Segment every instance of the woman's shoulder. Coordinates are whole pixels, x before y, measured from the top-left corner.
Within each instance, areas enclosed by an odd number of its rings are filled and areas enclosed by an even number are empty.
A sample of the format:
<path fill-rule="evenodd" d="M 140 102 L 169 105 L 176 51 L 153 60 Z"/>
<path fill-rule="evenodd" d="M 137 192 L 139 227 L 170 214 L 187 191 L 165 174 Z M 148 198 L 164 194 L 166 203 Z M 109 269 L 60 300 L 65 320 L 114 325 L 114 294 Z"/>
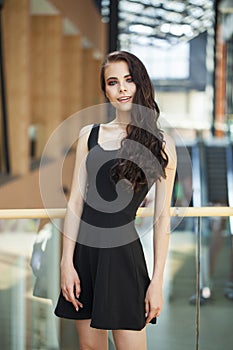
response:
<path fill-rule="evenodd" d="M 80 129 L 79 136 L 80 137 L 88 137 L 92 128 L 93 128 L 94 124 L 89 124 L 84 126 Z"/>
<path fill-rule="evenodd" d="M 174 147 L 175 147 L 175 143 L 173 138 L 172 137 L 172 136 L 165 132 L 163 132 L 163 137 L 165 142 L 167 146 Z"/>
<path fill-rule="evenodd" d="M 77 151 L 81 149 L 81 151 L 85 151 L 86 154 L 88 150 L 87 143 L 88 145 L 88 139 L 91 131 L 94 124 L 89 124 L 82 127 L 81 128 L 79 132 L 79 134 L 77 142 Z"/>
<path fill-rule="evenodd" d="M 165 143 L 164 146 L 164 150 L 168 156 L 168 163 L 167 167 L 170 168 L 176 168 L 177 160 L 176 148 L 174 139 L 168 133 L 164 133 L 164 139 Z"/>

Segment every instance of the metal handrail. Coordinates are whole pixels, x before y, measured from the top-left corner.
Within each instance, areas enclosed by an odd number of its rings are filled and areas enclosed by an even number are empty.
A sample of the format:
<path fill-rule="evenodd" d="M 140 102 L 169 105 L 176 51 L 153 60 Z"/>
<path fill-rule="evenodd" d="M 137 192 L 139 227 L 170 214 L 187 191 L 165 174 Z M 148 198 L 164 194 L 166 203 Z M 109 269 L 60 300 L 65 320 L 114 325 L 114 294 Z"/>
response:
<path fill-rule="evenodd" d="M 228 196 L 228 205 L 231 206 L 233 205 L 233 146 L 230 141 L 226 149 L 226 155 L 227 173 L 227 178 Z M 229 218 L 230 220 L 229 219 L 231 233 L 233 234 L 233 218 Z"/>
<path fill-rule="evenodd" d="M 201 206 L 202 198 L 202 194 L 201 171 L 201 166 L 200 162 L 201 162 L 200 152 L 200 148 L 198 143 L 196 143 L 192 148 L 192 179 L 193 195 L 192 193 L 193 205 L 196 206 Z"/>
<path fill-rule="evenodd" d="M 195 323 L 196 327 L 195 336 L 195 350 L 199 350 L 200 326 L 200 268 L 201 234 L 201 217 L 222 216 L 233 216 L 233 207 L 224 207 L 220 206 L 216 207 L 170 207 L 170 215 L 178 217 L 197 217 L 196 234 L 196 302 L 196 318 Z M 47 209 L 4 209 L 0 210 L 0 219 L 8 219 L 43 218 L 64 218 L 66 212 L 66 208 L 53 208 Z M 146 217 L 153 216 L 154 210 L 152 207 L 144 208 L 146 207 L 140 207 L 137 212 L 137 216 Z"/>
<path fill-rule="evenodd" d="M 0 219 L 15 219 L 48 218 L 64 218 L 66 210 L 65 208 L 51 208 L 47 209 L 43 208 L 44 209 L 0 209 Z M 219 206 L 211 206 L 207 207 L 170 207 L 170 215 L 178 217 L 208 217 L 233 216 L 233 207 Z M 154 209 L 151 207 L 140 207 L 137 212 L 137 217 L 148 217 L 153 216 Z"/>

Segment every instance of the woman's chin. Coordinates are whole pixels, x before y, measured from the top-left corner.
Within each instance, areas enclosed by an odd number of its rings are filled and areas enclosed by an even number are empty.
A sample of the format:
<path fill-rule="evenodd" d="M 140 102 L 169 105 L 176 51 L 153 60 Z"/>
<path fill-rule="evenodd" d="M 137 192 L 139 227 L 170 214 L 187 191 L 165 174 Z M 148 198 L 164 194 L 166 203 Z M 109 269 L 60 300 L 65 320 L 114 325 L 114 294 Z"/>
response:
<path fill-rule="evenodd" d="M 113 106 L 120 112 L 130 112 L 132 109 L 132 103 L 114 103 Z"/>

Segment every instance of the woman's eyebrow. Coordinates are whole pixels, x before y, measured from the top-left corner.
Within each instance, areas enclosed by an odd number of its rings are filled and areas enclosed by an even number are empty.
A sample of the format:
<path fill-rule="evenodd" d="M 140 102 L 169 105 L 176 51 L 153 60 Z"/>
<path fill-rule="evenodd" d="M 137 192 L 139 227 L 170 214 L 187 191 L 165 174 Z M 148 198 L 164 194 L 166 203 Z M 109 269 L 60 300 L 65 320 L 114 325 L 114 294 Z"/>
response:
<path fill-rule="evenodd" d="M 115 79 L 116 81 L 117 77 L 110 77 L 105 80 L 107 81 L 113 79 Z"/>
<path fill-rule="evenodd" d="M 105 80 L 107 81 L 112 79 L 116 79 L 115 80 L 119 78 L 115 77 L 109 77 Z M 128 73 L 129 74 L 124 75 L 124 78 L 126 78 L 132 75 Z"/>

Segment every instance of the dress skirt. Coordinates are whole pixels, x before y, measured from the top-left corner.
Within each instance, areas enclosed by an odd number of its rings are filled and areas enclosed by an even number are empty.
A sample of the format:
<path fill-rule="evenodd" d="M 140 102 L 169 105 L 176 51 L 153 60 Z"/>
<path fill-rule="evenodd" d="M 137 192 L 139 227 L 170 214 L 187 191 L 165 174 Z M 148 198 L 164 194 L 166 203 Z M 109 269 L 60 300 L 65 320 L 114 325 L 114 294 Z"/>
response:
<path fill-rule="evenodd" d="M 96 248 L 76 243 L 74 254 L 74 266 L 78 273 L 80 279 L 81 289 L 79 300 L 83 305 L 77 312 L 72 303 L 66 301 L 61 292 L 59 298 L 55 311 L 56 316 L 72 319 L 91 319 L 91 327 L 110 330 L 119 329 L 141 330 L 145 325 L 145 296 L 150 280 L 140 239 L 138 239 L 132 242 L 118 247 L 108 248 Z"/>

